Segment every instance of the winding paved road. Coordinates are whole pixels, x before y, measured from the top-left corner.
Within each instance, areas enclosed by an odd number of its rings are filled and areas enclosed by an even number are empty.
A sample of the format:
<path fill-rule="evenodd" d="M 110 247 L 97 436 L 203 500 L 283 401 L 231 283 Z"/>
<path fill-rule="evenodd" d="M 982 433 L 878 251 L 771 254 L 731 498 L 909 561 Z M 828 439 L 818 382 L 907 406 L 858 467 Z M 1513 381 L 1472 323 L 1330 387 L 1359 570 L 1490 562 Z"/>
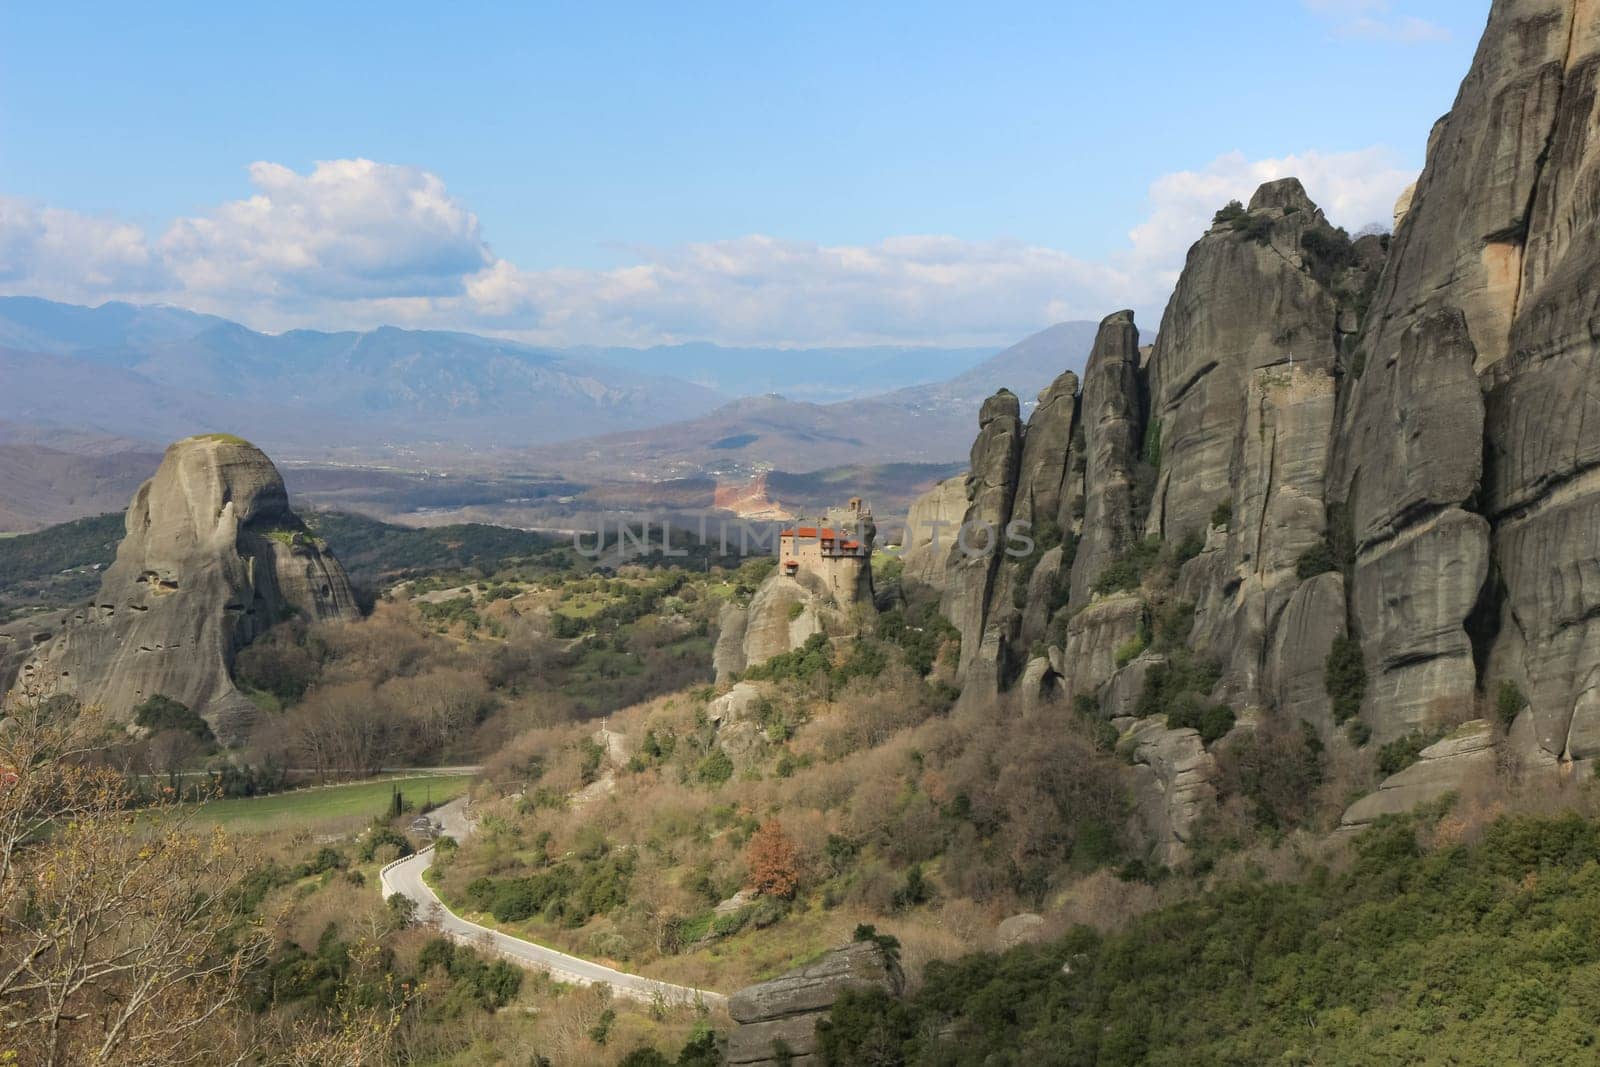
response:
<path fill-rule="evenodd" d="M 658 998 L 666 1003 L 714 1006 L 726 1003 L 723 995 L 625 973 L 469 922 L 449 910 L 423 878 L 423 873 L 432 863 L 432 845 L 416 854 L 386 865 L 379 876 L 384 899 L 399 893 L 415 902 L 419 919 L 436 926 L 450 939 L 496 953 L 521 966 L 545 971 L 562 981 L 586 985 L 606 984 L 618 995 L 652 1003 Z M 429 813 L 446 834 L 460 841 L 472 832 L 473 824 L 466 811 L 467 798 L 461 797 Z"/>

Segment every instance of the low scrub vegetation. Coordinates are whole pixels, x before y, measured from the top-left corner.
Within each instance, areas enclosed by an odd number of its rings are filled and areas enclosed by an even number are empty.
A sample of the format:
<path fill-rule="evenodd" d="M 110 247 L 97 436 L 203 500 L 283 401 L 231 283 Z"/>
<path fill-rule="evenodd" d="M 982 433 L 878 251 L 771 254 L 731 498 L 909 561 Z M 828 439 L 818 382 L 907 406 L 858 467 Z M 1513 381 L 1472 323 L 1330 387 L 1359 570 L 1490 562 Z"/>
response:
<path fill-rule="evenodd" d="M 1134 920 L 1125 931 L 1104 936 L 1084 927 L 1051 944 L 928 964 L 917 994 L 902 1003 L 879 993 L 851 993 L 837 1001 L 822 1031 L 825 1062 L 895 1064 L 1017 1062 L 1124 1064 L 1434 1062 L 1587 1062 L 1600 1039 L 1594 1009 L 1600 1002 L 1600 941 L 1582 935 L 1600 903 L 1600 824 L 1577 816 L 1502 818 L 1471 843 L 1460 840 L 1458 826 L 1435 815 L 1381 823 L 1358 840 L 1348 865 L 1315 868 L 1303 880 L 1233 882 Z"/>

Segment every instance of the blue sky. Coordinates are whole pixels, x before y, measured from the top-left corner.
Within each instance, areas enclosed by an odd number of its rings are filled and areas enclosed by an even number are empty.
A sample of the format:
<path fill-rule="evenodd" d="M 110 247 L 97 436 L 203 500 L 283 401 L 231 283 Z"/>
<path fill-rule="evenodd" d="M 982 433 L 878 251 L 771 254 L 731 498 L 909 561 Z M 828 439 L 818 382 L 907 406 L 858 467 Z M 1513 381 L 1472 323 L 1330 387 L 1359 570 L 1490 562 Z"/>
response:
<path fill-rule="evenodd" d="M 1123 305 L 1156 316 L 1184 249 L 1219 202 L 1287 169 L 1298 171 L 1337 223 L 1387 221 L 1387 205 L 1419 167 L 1428 126 L 1449 107 L 1487 14 L 1487 0 L 1294 0 L 1110 4 L 718 4 L 126 6 L 0 8 L 0 289 L 90 302 L 113 297 L 201 306 L 260 326 L 450 325 L 555 342 L 635 342 L 700 338 L 747 343 L 1000 342 L 1064 317 L 1094 317 Z"/>

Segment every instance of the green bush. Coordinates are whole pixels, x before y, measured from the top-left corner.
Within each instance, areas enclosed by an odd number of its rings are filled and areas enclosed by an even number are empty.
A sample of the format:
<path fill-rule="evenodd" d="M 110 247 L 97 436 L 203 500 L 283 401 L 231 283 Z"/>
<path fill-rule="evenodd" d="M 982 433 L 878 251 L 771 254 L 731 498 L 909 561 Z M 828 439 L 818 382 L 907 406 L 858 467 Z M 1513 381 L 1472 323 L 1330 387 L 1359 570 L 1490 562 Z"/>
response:
<path fill-rule="evenodd" d="M 594 1026 L 589 1031 L 588 1037 L 597 1045 L 604 1046 L 609 1038 L 611 1030 L 615 1023 L 617 1016 L 615 1009 L 607 1007 L 602 1012 Z"/>
<path fill-rule="evenodd" d="M 134 708 L 134 720 L 137 725 L 154 733 L 173 731 L 189 734 L 209 744 L 215 743 L 215 739 L 211 729 L 204 719 L 186 705 L 157 693 Z"/>
<path fill-rule="evenodd" d="M 585 784 L 590 784 L 597 780 L 605 755 L 605 749 L 596 741 L 586 736 L 577 743 L 580 756 L 580 779 Z"/>
<path fill-rule="evenodd" d="M 940 650 L 949 642 L 959 643 L 959 631 L 939 613 L 936 602 L 931 602 L 910 613 L 897 607 L 878 618 L 876 633 L 880 639 L 901 649 L 909 666 L 925 677 L 931 672 Z"/>
<path fill-rule="evenodd" d="M 1393 775 L 1419 761 L 1421 751 L 1438 739 L 1438 734 L 1427 735 L 1419 731 L 1413 731 L 1383 745 L 1379 751 L 1377 761 L 1379 770 L 1386 775 Z"/>
<path fill-rule="evenodd" d="M 470 997 L 484 1009 L 491 1012 L 508 1004 L 520 991 L 523 980 L 523 971 L 504 960 L 488 961 L 470 946 L 455 944 L 442 936 L 430 940 L 419 953 L 417 967 L 424 974 L 435 968 L 442 970 L 454 984 L 464 988 Z"/>
<path fill-rule="evenodd" d="M 372 829 L 363 837 L 358 854 L 363 862 L 372 862 L 378 850 L 387 845 L 394 845 L 398 850 L 400 856 L 411 856 L 415 850 L 409 839 L 399 832 L 387 826 Z"/>
<path fill-rule="evenodd" d="M 832 666 L 828 639 L 825 634 L 817 633 L 810 636 L 800 648 L 772 657 L 764 663 L 749 668 L 744 674 L 745 678 L 753 680 L 806 680 L 830 673 Z"/>
<path fill-rule="evenodd" d="M 1092 587 L 1094 593 L 1102 595 L 1123 591 L 1132 591 L 1139 588 L 1147 571 L 1160 555 L 1162 545 L 1159 537 L 1150 537 L 1136 544 L 1099 574 Z"/>
<path fill-rule="evenodd" d="M 852 645 L 850 656 L 832 672 L 835 684 L 841 685 L 855 678 L 877 678 L 888 665 L 888 657 L 884 648 L 880 643 L 869 638 L 861 637 Z"/>
<path fill-rule="evenodd" d="M 1235 715 L 1231 708 L 1222 704 L 1207 704 L 1191 694 L 1185 694 L 1174 702 L 1167 714 L 1167 725 L 1169 729 L 1193 728 L 1199 733 L 1203 743 L 1208 745 L 1226 735 L 1232 728 L 1235 722 Z"/>
<path fill-rule="evenodd" d="M 1589 936 L 1600 907 L 1600 824 L 1574 814 L 1557 818 L 1507 817 L 1487 827 L 1478 843 L 1423 847 L 1417 837 L 1423 818 L 1387 819 L 1355 839 L 1348 862 L 1314 866 L 1301 882 L 1249 875 L 1130 920 L 1126 927 L 1105 935 L 1081 926 L 1056 942 L 927 963 L 920 988 L 903 1001 L 874 992 L 842 996 L 816 1030 L 824 1062 L 844 1064 L 1136 1064 L 1588 1063 L 1600 1041 L 1595 1012 L 1600 939 Z"/>
<path fill-rule="evenodd" d="M 1115 666 L 1119 669 L 1126 666 L 1141 654 L 1147 648 L 1147 640 L 1143 634 L 1135 634 L 1116 649 L 1114 654 Z"/>
<path fill-rule="evenodd" d="M 1358 638 L 1348 634 L 1335 639 L 1325 663 L 1325 690 L 1332 700 L 1335 721 L 1341 724 L 1359 715 L 1366 691 L 1367 677 L 1361 644 Z"/>
<path fill-rule="evenodd" d="M 1205 547 L 1205 537 L 1198 530 L 1189 529 L 1177 546 L 1174 554 L 1173 569 L 1174 577 L 1184 564 L 1199 556 Z"/>
<path fill-rule="evenodd" d="M 1519 713 L 1527 706 L 1528 702 L 1515 681 L 1507 679 L 1501 681 L 1497 691 L 1495 708 L 1497 717 L 1508 729 Z"/>
<path fill-rule="evenodd" d="M 1235 220 L 1232 225 L 1233 230 L 1245 240 L 1265 245 L 1269 242 L 1273 231 L 1273 221 L 1271 217 L 1263 214 L 1247 214 L 1244 218 Z"/>
<path fill-rule="evenodd" d="M 1145 463 L 1154 468 L 1159 468 L 1162 456 L 1162 425 L 1161 420 L 1152 418 L 1146 427 L 1142 450 L 1142 456 Z"/>
<path fill-rule="evenodd" d="M 1230 527 L 1233 511 L 1232 500 L 1225 500 L 1216 505 L 1211 516 L 1210 523 L 1211 527 L 1219 527 L 1225 530 Z"/>
<path fill-rule="evenodd" d="M 1232 226 L 1241 220 L 1248 217 L 1248 213 L 1244 205 L 1238 200 L 1232 200 L 1214 214 L 1213 225 L 1226 224 Z"/>
<path fill-rule="evenodd" d="M 1302 722 L 1298 729 L 1269 721 L 1232 744 L 1222 760 L 1224 791 L 1241 795 L 1250 801 L 1257 826 L 1270 831 L 1286 830 L 1304 824 L 1313 814 L 1312 797 L 1324 780 L 1323 745 L 1312 725 Z"/>
<path fill-rule="evenodd" d="M 501 922 L 518 922 L 538 916 L 546 921 L 572 927 L 581 926 L 595 915 L 608 913 L 627 903 L 634 866 L 633 853 L 621 850 L 608 850 L 602 857 L 572 862 L 564 862 L 529 876 L 500 878 L 484 877 L 476 879 L 466 887 L 467 900 L 478 910 L 487 911 Z"/>
<path fill-rule="evenodd" d="M 907 1063 L 903 1047 L 915 1033 L 910 1012 L 906 1006 L 880 989 L 861 990 L 844 989 L 827 1015 L 816 1024 L 817 1051 L 826 1067 L 855 1067 L 859 1065 L 895 1065 Z"/>
<path fill-rule="evenodd" d="M 1339 570 L 1328 542 L 1324 539 L 1306 550 L 1297 560 L 1296 569 L 1297 576 L 1303 581 L 1321 574 Z"/>
<path fill-rule="evenodd" d="M 1185 646 L 1176 643 L 1167 650 L 1167 663 L 1153 666 L 1146 675 L 1145 684 L 1136 707 L 1136 714 L 1142 718 L 1158 715 L 1169 715 L 1179 702 L 1186 700 L 1186 707 L 1181 713 L 1182 718 L 1194 718 L 1198 713 L 1191 709 L 1196 705 L 1203 705 L 1221 677 L 1221 670 L 1215 663 L 1201 659 Z"/>
<path fill-rule="evenodd" d="M 904 884 L 893 893 L 892 903 L 896 910 L 904 910 L 925 903 L 931 899 L 933 894 L 932 887 L 924 875 L 921 864 L 914 864 L 907 870 Z"/>
<path fill-rule="evenodd" d="M 1357 263 L 1357 256 L 1354 245 L 1346 231 L 1325 225 L 1306 230 L 1300 241 L 1307 269 L 1318 282 L 1327 287 L 1332 287 L 1339 274 Z"/>
<path fill-rule="evenodd" d="M 715 747 L 695 766 L 695 779 L 703 785 L 717 786 L 725 783 L 731 779 L 734 769 L 732 759 L 719 747 Z"/>

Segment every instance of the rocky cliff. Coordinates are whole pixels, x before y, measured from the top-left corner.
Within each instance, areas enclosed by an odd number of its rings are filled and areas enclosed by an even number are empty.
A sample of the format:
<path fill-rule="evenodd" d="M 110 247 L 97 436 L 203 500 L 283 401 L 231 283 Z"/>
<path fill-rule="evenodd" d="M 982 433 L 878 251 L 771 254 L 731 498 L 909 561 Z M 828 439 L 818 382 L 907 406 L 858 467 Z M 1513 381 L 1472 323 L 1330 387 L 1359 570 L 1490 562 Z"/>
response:
<path fill-rule="evenodd" d="M 1105 319 L 1082 381 L 1058 379 L 1024 428 L 1006 392 L 986 406 L 967 483 L 967 521 L 1027 520 L 1043 542 L 1033 555 L 976 561 L 953 554 L 926 582 L 943 589 L 943 611 L 962 631 L 964 688 L 986 697 L 1020 685 L 1022 709 L 1093 710 L 1114 723 L 1145 780 L 1141 803 L 1162 857 L 1179 856 L 1187 828 L 1210 801 L 1211 747 L 1232 741 L 1190 729 L 1196 709 L 1219 708 L 1211 723 L 1307 722 L 1326 743 L 1366 751 L 1406 735 L 1441 740 L 1429 766 L 1493 770 L 1485 749 L 1505 745 L 1540 767 L 1600 756 L 1600 391 L 1600 233 L 1600 4 L 1585 0 L 1498 0 L 1454 107 L 1429 134 L 1426 169 L 1396 207 L 1396 234 L 1351 237 L 1332 226 L 1296 179 L 1274 181 L 1222 210 L 1190 252 L 1152 348 L 1142 356 L 1131 312 Z M 1429 792 L 1404 780 L 1354 815 Z M 1487 732 L 1481 714 L 1497 702 L 1511 729 Z M 930 494 L 911 518 L 949 509 Z M 1467 745 L 1450 731 L 1474 721 Z"/>
<path fill-rule="evenodd" d="M 728 1043 L 726 1062 L 731 1065 L 811 1065 L 823 1062 L 817 1051 L 816 1025 L 827 1013 L 843 990 L 879 990 L 897 997 L 904 993 L 904 976 L 895 957 L 874 941 L 859 941 L 829 953 L 814 963 L 767 982 L 740 990 L 729 998 L 729 1012 L 736 1024 Z"/>
<path fill-rule="evenodd" d="M 124 722 L 139 703 L 159 693 L 199 711 L 224 743 L 240 740 L 255 717 L 256 707 L 234 687 L 230 673 L 235 653 L 279 621 L 296 614 L 315 620 L 359 617 L 343 568 L 289 508 L 283 480 L 265 453 L 236 437 L 209 435 L 181 440 L 168 449 L 155 475 L 137 490 L 126 516 L 126 534 L 94 600 L 34 653 L 20 671 L 18 688 L 71 695 Z"/>
<path fill-rule="evenodd" d="M 803 552 L 795 570 L 779 566 L 760 584 L 748 604 L 726 604 L 719 617 L 719 632 L 712 663 L 719 682 L 765 662 L 778 655 L 798 649 L 815 635 L 836 636 L 857 632 L 863 619 L 876 610 L 870 553 L 877 533 L 869 511 L 834 510 L 818 519 L 820 527 L 840 531 L 841 537 L 855 537 L 866 546 L 866 554 L 820 558 L 814 551 Z M 804 549 L 817 550 L 817 528 L 798 527 Z"/>

